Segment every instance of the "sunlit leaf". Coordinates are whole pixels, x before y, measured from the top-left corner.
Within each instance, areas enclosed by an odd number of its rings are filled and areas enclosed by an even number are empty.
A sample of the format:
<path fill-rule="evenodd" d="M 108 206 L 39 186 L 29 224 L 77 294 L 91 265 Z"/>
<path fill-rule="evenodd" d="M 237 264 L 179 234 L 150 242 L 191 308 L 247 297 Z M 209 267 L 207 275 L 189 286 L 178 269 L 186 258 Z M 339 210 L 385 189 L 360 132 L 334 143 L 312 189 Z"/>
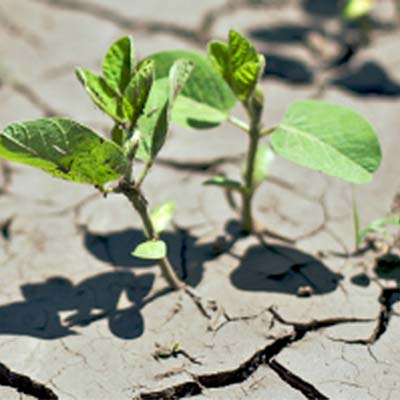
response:
<path fill-rule="evenodd" d="M 239 33 L 233 30 L 230 30 L 229 35 L 229 45 L 230 61 L 233 72 L 241 67 L 248 62 L 258 62 L 258 54 L 256 50 L 249 40 Z"/>
<path fill-rule="evenodd" d="M 229 83 L 230 77 L 230 70 L 229 72 L 230 65 L 229 50 L 227 44 L 223 42 L 219 41 L 211 41 L 208 46 L 209 58 L 212 63 L 217 70 L 224 79 Z"/>
<path fill-rule="evenodd" d="M 105 79 L 87 70 L 79 68 L 76 71 L 77 76 L 83 85 L 93 101 L 97 106 L 117 122 L 125 122 L 120 108 L 120 101 L 118 93 L 109 85 Z"/>
<path fill-rule="evenodd" d="M 87 183 L 100 186 L 119 177 L 125 171 L 126 161 L 120 148 L 112 142 L 107 141 L 88 128 L 72 120 L 57 118 L 51 118 L 19 123 L 14 123 L 6 127 L 0 134 L 0 156 L 8 160 L 25 164 L 41 169 L 59 178 L 82 183 Z"/>
<path fill-rule="evenodd" d="M 168 226 L 172 219 L 175 209 L 175 205 L 176 205 L 175 201 L 167 201 L 152 211 L 151 215 L 151 219 L 155 230 L 159 233 L 165 230 Z"/>
<path fill-rule="evenodd" d="M 165 242 L 160 240 L 151 240 L 142 243 L 138 245 L 132 253 L 133 256 L 143 259 L 150 260 L 157 260 L 161 259 L 165 257 L 167 253 L 167 247 Z"/>
<path fill-rule="evenodd" d="M 139 121 L 139 128 L 143 134 L 142 139 L 137 155 L 137 157 L 147 162 L 154 159 L 164 144 L 168 132 L 172 109 L 175 100 L 183 88 L 187 79 L 189 78 L 192 67 L 192 62 L 185 60 L 178 60 L 172 65 L 168 78 L 160 79 L 156 80 L 153 85 L 143 114 Z"/>
<path fill-rule="evenodd" d="M 112 45 L 106 54 L 103 63 L 103 74 L 108 84 L 115 90 L 122 94 L 130 82 L 132 73 L 134 66 L 134 52 L 133 41 L 131 37 L 127 36 L 121 38 Z"/>
<path fill-rule="evenodd" d="M 246 102 L 253 93 L 263 70 L 265 66 L 265 61 L 263 56 L 259 54 L 249 40 L 234 30 L 229 31 L 229 38 L 228 45 L 222 42 L 214 41 L 209 44 L 209 57 L 214 66 L 228 84 L 239 100 Z"/>
<path fill-rule="evenodd" d="M 367 121 L 355 112 L 342 106 L 313 100 L 296 101 L 291 105 L 282 122 L 276 130 L 271 134 L 271 143 L 274 151 L 288 160 L 301 165 L 342 179 L 354 183 L 368 183 L 372 178 L 372 174 L 378 167 L 381 161 L 381 152 L 379 142 L 373 129 Z"/>
<path fill-rule="evenodd" d="M 168 51 L 155 54 L 150 57 L 156 64 L 156 80 L 168 77 L 170 69 L 173 64 L 176 60 L 183 59 L 190 61 L 194 64 L 194 69 L 177 99 L 176 104 L 172 111 L 172 120 L 181 125 L 201 129 L 207 128 L 218 125 L 225 121 L 229 115 L 236 102 L 235 97 L 230 89 L 208 59 L 202 55 L 194 52 L 178 50 L 180 51 Z"/>
<path fill-rule="evenodd" d="M 124 114 L 132 125 L 135 125 L 143 111 L 147 100 L 154 80 L 154 70 L 155 72 L 154 62 L 150 61 L 150 62 L 143 64 L 134 75 L 124 93 L 123 104 Z"/>

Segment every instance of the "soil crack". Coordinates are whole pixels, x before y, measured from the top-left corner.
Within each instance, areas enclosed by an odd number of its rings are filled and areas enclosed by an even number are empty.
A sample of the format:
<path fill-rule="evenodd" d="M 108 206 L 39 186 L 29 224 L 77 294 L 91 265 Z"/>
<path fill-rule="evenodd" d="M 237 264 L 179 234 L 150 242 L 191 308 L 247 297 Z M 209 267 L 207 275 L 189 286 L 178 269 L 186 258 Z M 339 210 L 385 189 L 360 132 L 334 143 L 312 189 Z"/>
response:
<path fill-rule="evenodd" d="M 266 365 L 273 369 L 284 381 L 294 388 L 302 392 L 306 398 L 313 399 L 327 399 L 327 397 L 318 391 L 314 386 L 293 374 L 280 364 L 273 360 L 277 355 L 292 344 L 303 339 L 307 333 L 335 325 L 344 323 L 367 322 L 371 319 L 347 318 L 343 317 L 320 320 L 315 320 L 305 323 L 288 322 L 273 308 L 267 309 L 279 323 L 293 327 L 293 332 L 276 339 L 271 343 L 259 350 L 235 369 L 207 374 L 191 374 L 192 380 L 168 387 L 162 390 L 143 393 L 139 394 L 135 399 L 142 400 L 173 400 L 196 395 L 203 393 L 204 389 L 218 388 L 241 383 L 248 379 L 261 365 Z"/>
<path fill-rule="evenodd" d="M 378 300 L 380 304 L 380 310 L 377 318 L 376 319 L 376 325 L 372 333 L 369 338 L 351 339 L 330 339 L 336 341 L 348 344 L 353 344 L 360 345 L 371 346 L 377 342 L 382 336 L 386 331 L 390 323 L 391 317 L 394 315 L 393 306 L 397 301 L 400 301 L 400 288 L 383 288 L 379 297 Z"/>
<path fill-rule="evenodd" d="M 51 389 L 40 383 L 36 382 L 29 377 L 12 371 L 7 367 L 4 364 L 0 363 L 0 385 L 4 386 L 8 386 L 14 388 L 19 392 L 29 395 L 41 400 L 57 400 L 58 397 Z"/>
<path fill-rule="evenodd" d="M 316 389 L 313 385 L 307 382 L 287 369 L 287 368 L 275 360 L 271 360 L 268 364 L 270 368 L 278 374 L 281 379 L 287 383 L 293 388 L 301 392 L 307 399 L 316 400 L 328 400 L 329 398 Z"/>

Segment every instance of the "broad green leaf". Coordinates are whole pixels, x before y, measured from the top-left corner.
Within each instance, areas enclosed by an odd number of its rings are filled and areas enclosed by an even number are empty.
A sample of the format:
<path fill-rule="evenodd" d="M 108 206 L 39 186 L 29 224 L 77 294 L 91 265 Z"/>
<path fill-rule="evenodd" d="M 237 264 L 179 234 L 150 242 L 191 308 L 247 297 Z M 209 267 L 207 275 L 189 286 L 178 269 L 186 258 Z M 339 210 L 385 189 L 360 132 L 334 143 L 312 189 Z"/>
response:
<path fill-rule="evenodd" d="M 127 36 L 121 38 L 112 45 L 106 54 L 103 63 L 103 74 L 107 82 L 113 89 L 121 94 L 123 94 L 131 79 L 132 72 L 134 67 L 134 52 L 133 41 L 131 37 Z"/>
<path fill-rule="evenodd" d="M 148 162 L 154 159 L 164 144 L 168 132 L 171 115 L 171 111 L 175 100 L 183 88 L 187 79 L 189 78 L 192 68 L 191 62 L 186 60 L 177 60 L 171 67 L 168 78 L 160 79 L 154 82 L 143 114 L 139 121 L 139 128 L 143 135 L 137 156 L 144 161 Z"/>
<path fill-rule="evenodd" d="M 162 52 L 152 55 L 150 58 L 154 60 L 156 64 L 156 79 L 168 78 L 170 69 L 174 62 L 179 59 L 184 59 L 190 61 L 194 64 L 194 69 L 177 100 L 177 107 L 173 109 L 172 116 L 172 120 L 181 125 L 201 129 L 219 125 L 226 120 L 235 104 L 236 99 L 232 92 L 223 79 L 214 68 L 210 61 L 202 55 L 194 52 L 177 50 Z"/>
<path fill-rule="evenodd" d="M 79 67 L 76 71 L 77 76 L 89 94 L 94 103 L 107 114 L 113 118 L 116 122 L 125 122 L 120 109 L 120 99 L 118 94 L 107 82 L 103 77 L 100 77 L 90 71 L 80 68 Z"/>
<path fill-rule="evenodd" d="M 342 106 L 313 100 L 306 100 L 293 103 L 286 114 L 283 121 L 271 136 L 271 143 L 274 151 L 288 160 L 301 165 L 350 182 L 360 184 L 369 182 L 372 178 L 372 174 L 378 167 L 381 161 L 381 152 L 379 143 L 374 130 L 368 122 L 355 112 Z"/>
<path fill-rule="evenodd" d="M 181 126 L 191 125 L 189 127 L 202 129 L 215 127 L 216 123 L 218 124 L 226 120 L 227 117 L 225 113 L 204 103 L 201 103 L 187 97 L 182 96 L 178 96 L 173 107 L 173 121 Z M 201 121 L 192 119 L 188 120 L 188 115 L 195 114 L 203 116 Z"/>
<path fill-rule="evenodd" d="M 360 245 L 365 238 L 369 233 L 377 233 L 385 231 L 386 228 L 390 226 L 399 226 L 400 228 L 400 216 L 390 216 L 392 217 L 388 217 L 380 218 L 376 220 L 369 224 L 366 228 L 359 232 L 358 236 L 357 237 L 357 242 L 358 246 Z"/>
<path fill-rule="evenodd" d="M 154 227 L 157 233 L 164 231 L 168 226 L 173 216 L 175 209 L 176 201 L 167 201 L 152 211 L 151 215 L 151 219 Z"/>
<path fill-rule="evenodd" d="M 270 147 L 266 145 L 260 144 L 257 149 L 254 167 L 253 178 L 253 186 L 254 188 L 260 185 L 264 181 L 267 176 L 269 168 L 271 164 L 274 159 L 274 154 Z"/>
<path fill-rule="evenodd" d="M 51 118 L 19 123 L 14 123 L 6 127 L 0 134 L 0 156 L 8 160 L 25 164 L 41 169 L 59 178 L 82 183 L 86 183 L 101 186 L 123 174 L 126 167 L 126 161 L 120 148 L 112 142 L 107 141 L 88 128 L 74 121 L 60 118 Z"/>
<path fill-rule="evenodd" d="M 125 91 L 123 101 L 123 107 L 125 115 L 132 125 L 135 125 L 143 111 L 151 89 L 151 87 L 154 81 L 154 62 L 151 61 L 143 64 L 134 75 Z"/>
<path fill-rule="evenodd" d="M 217 186 L 227 190 L 229 190 L 241 192 L 243 188 L 242 189 L 242 184 L 238 181 L 228 179 L 222 176 L 216 176 L 204 182 L 204 185 L 208 185 Z"/>
<path fill-rule="evenodd" d="M 374 7 L 376 3 L 376 0 L 348 0 L 344 9 L 343 14 L 344 17 L 351 20 L 359 18 L 364 16 L 368 14 Z"/>
<path fill-rule="evenodd" d="M 138 245 L 132 253 L 133 256 L 144 259 L 151 260 L 157 260 L 161 259 L 166 256 L 167 252 L 167 247 L 165 242 L 160 240 L 151 240 L 142 243 Z"/>

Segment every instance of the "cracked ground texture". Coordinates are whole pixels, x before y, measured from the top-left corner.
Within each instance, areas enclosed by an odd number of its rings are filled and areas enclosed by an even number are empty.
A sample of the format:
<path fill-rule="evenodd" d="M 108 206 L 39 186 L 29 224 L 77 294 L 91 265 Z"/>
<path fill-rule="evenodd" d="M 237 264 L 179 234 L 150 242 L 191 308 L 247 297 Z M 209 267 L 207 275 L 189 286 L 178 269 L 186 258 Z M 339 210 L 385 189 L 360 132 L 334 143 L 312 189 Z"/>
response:
<path fill-rule="evenodd" d="M 349 258 L 342 255 L 352 252 L 351 191 L 348 185 L 277 159 L 255 199 L 257 219 L 270 230 L 286 237 L 286 242 L 273 236 L 240 238 L 236 214 L 219 190 L 201 185 L 211 175 L 222 171 L 235 178 L 246 143 L 244 135 L 229 125 L 207 132 L 193 132 L 175 127 L 144 187 L 153 205 L 172 198 L 178 199 L 174 226 L 165 234 L 174 266 L 202 297 L 215 300 L 204 315 L 186 295 L 168 292 L 156 266 L 130 258 L 130 251 L 141 239 L 139 220 L 126 201 L 118 197 L 100 198 L 91 188 L 59 181 L 27 167 L 2 163 L 0 178 L 0 277 L 0 399 L 173 399 L 189 396 L 198 399 L 400 399 L 399 370 L 400 295 L 396 283 L 400 278 L 398 255 L 387 256 L 373 250 Z M 278 122 L 292 100 L 315 97 L 350 106 L 369 119 L 379 133 L 384 160 L 372 184 L 357 188 L 362 224 L 389 212 L 400 189 L 399 141 L 400 81 L 399 33 L 390 0 L 380 2 L 370 42 L 349 56 L 341 26 L 324 1 L 210 0 L 199 2 L 182 0 L 138 2 L 94 0 L 2 0 L 0 6 L 0 122 L 2 127 L 11 121 L 57 115 L 72 117 L 105 133 L 111 126 L 105 117 L 93 107 L 73 75 L 75 65 L 97 70 L 103 54 L 112 41 L 125 34 L 132 34 L 140 57 L 156 51 L 173 48 L 202 49 L 209 38 L 224 38 L 231 26 L 253 37 L 259 50 L 267 54 L 269 68 L 262 83 L 266 94 L 265 123 L 270 126 Z M 181 350 L 156 356 L 160 348 L 171 349 L 178 342 Z M 322 48 L 316 45 L 315 34 L 324 31 Z M 310 297 L 299 296 L 306 287 Z"/>

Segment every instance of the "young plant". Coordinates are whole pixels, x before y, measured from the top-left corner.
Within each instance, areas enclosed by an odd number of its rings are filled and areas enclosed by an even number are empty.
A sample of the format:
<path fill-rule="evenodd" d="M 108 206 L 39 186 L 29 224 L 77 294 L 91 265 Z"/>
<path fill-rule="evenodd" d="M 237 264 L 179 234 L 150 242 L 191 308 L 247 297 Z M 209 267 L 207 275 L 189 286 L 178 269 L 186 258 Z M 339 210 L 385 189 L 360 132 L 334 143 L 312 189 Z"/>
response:
<path fill-rule="evenodd" d="M 162 205 L 150 213 L 147 200 L 140 187 L 166 139 L 173 106 L 193 68 L 192 62 L 182 59 L 176 59 L 169 67 L 163 79 L 156 80 L 156 63 L 151 60 L 135 63 L 134 49 L 131 37 L 123 37 L 111 46 L 104 59 L 102 67 L 103 77 L 82 68 L 76 69 L 77 76 L 95 104 L 115 122 L 111 133 L 112 141 L 105 139 L 89 128 L 77 122 L 64 118 L 48 118 L 25 122 L 16 122 L 6 127 L 0 134 L 0 156 L 8 160 L 25 164 L 41 169 L 56 177 L 75 182 L 93 185 L 103 193 L 120 193 L 126 196 L 140 216 L 147 241 L 137 246 L 133 253 L 134 256 L 158 261 L 163 275 L 172 289 L 181 288 L 185 285 L 176 275 L 167 256 L 167 246 L 159 237 L 159 233 L 167 227 L 174 210 L 174 203 L 169 202 Z M 143 165 L 140 175 L 135 174 L 138 164 Z"/>
<path fill-rule="evenodd" d="M 281 123 L 277 127 L 265 128 L 262 121 L 264 98 L 259 82 L 265 66 L 265 60 L 248 40 L 237 32 L 230 30 L 228 43 L 213 40 L 209 45 L 208 60 L 196 53 L 184 52 L 161 52 L 151 58 L 156 61 L 156 65 L 164 65 L 166 69 L 175 60 L 183 57 L 192 61 L 196 67 L 177 100 L 172 117 L 174 121 L 184 126 L 201 129 L 217 126 L 226 120 L 238 127 L 247 135 L 249 142 L 242 180 L 238 181 L 221 176 L 217 176 L 204 183 L 220 187 L 224 190 L 241 194 L 241 216 L 243 231 L 250 233 L 257 230 L 253 215 L 252 202 L 257 188 L 266 178 L 268 168 L 275 153 L 295 163 L 356 184 L 362 184 L 370 181 L 381 160 L 381 151 L 375 132 L 368 122 L 355 112 L 342 106 L 314 100 L 297 101 L 290 106 Z M 249 122 L 243 122 L 230 113 L 237 102 L 241 103 L 247 115 Z M 270 143 L 261 143 L 261 140 L 268 138 Z M 206 74 L 213 79 L 209 80 L 204 79 Z M 223 81 L 214 76 L 215 71 Z"/>
<path fill-rule="evenodd" d="M 362 244 L 365 240 L 369 234 L 378 233 L 383 234 L 387 239 L 390 235 L 388 229 L 391 227 L 397 227 L 400 231 L 400 216 L 396 215 L 393 215 L 376 219 L 369 223 L 365 228 L 361 228 L 357 202 L 355 194 L 353 189 L 352 193 L 353 213 L 353 220 L 355 239 L 355 253 L 359 252 Z"/>

